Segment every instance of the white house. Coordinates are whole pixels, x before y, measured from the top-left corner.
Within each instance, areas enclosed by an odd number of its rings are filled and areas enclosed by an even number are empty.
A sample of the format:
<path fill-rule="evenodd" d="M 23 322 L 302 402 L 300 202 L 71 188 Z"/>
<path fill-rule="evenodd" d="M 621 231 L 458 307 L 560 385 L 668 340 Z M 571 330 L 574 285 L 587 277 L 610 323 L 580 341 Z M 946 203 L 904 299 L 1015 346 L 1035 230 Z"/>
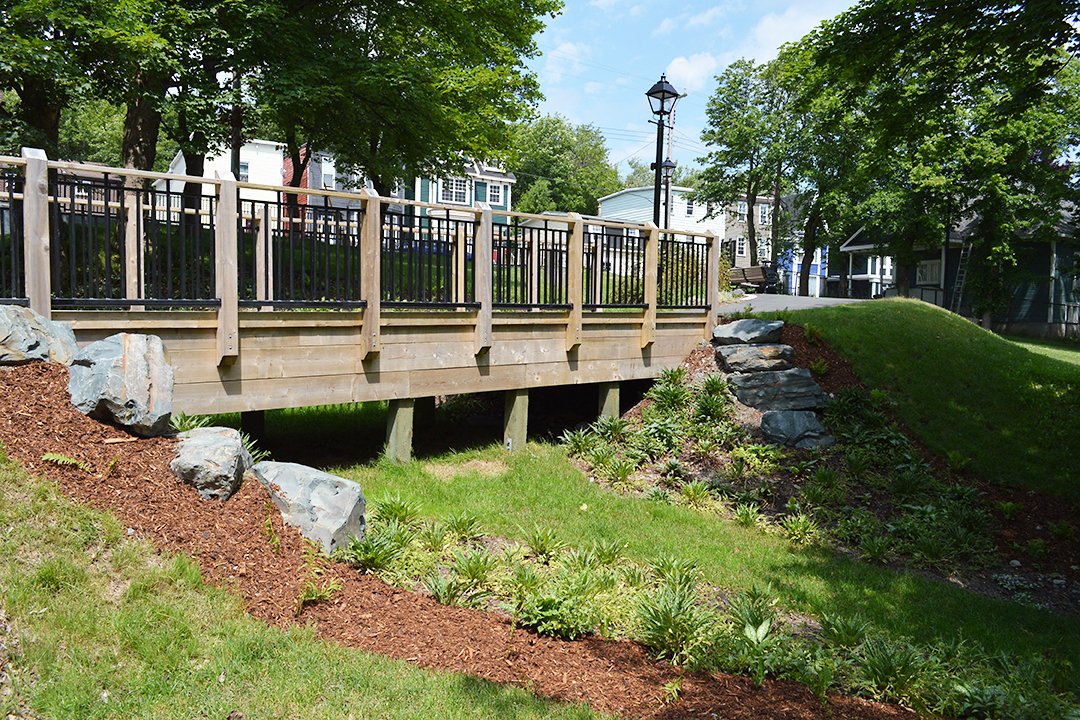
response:
<path fill-rule="evenodd" d="M 725 217 L 706 218 L 707 209 L 703 203 L 696 203 L 687 196 L 693 191 L 690 187 L 672 186 L 670 205 L 667 212 L 668 227 L 673 230 L 683 230 L 697 232 L 711 231 L 718 237 L 723 238 L 725 231 Z M 600 198 L 598 216 L 605 219 L 637 223 L 652 221 L 654 188 L 650 186 L 624 189 Z M 660 225 L 664 225 L 664 214 L 662 209 Z"/>

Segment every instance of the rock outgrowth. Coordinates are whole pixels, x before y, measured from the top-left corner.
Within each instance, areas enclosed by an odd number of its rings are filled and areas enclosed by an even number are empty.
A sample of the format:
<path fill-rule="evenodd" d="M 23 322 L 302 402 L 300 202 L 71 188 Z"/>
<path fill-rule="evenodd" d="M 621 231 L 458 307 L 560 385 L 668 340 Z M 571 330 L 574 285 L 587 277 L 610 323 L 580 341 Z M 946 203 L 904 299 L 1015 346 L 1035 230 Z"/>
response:
<path fill-rule="evenodd" d="M 761 420 L 761 431 L 769 441 L 798 448 L 807 448 L 832 445 L 834 441 L 818 418 L 816 413 L 810 410 L 771 410 L 764 413 Z"/>
<path fill-rule="evenodd" d="M 750 373 L 740 373 L 729 376 L 728 382 L 739 401 L 746 405 L 761 410 L 805 410 L 825 407 L 827 396 L 812 376 L 809 370 L 802 368 L 793 368 L 788 370 Z"/>
<path fill-rule="evenodd" d="M 81 412 L 101 421 L 112 422 L 139 436 L 153 436 L 162 434 L 168 430 L 172 410 L 173 370 L 166 361 L 163 343 L 157 336 L 119 333 L 88 345 L 79 352 L 71 363 L 69 388 L 73 403 Z"/>
<path fill-rule="evenodd" d="M 752 319 L 743 319 L 714 327 L 713 340 L 715 345 L 725 345 L 763 343 L 778 343 L 784 323 L 780 321 L 768 321 Z"/>
<path fill-rule="evenodd" d="M 365 531 L 365 499 L 360 487 L 357 483 L 302 465 L 294 463 L 264 461 L 256 464 L 253 469 L 254 474 L 269 491 L 285 522 L 297 528 L 304 537 L 316 542 L 326 554 L 343 547 L 354 537 L 363 538 Z"/>
<path fill-rule="evenodd" d="M 769 441 L 801 448 L 829 445 L 834 442 L 814 411 L 825 406 L 828 398 L 809 370 L 793 367 L 794 351 L 790 346 L 778 344 L 784 323 L 780 321 L 740 320 L 715 327 L 713 334 L 717 365 L 729 373 L 727 381 L 735 396 L 742 404 L 764 411 L 761 422 L 761 431 Z"/>
<path fill-rule="evenodd" d="M 775 344 L 763 344 L 759 345 L 723 345 L 715 349 L 718 364 L 730 372 L 757 372 L 775 370 L 785 370 L 791 368 L 794 353 L 790 346 Z"/>
<path fill-rule="evenodd" d="M 31 309 L 14 305 L 0 305 L 0 365 L 16 365 L 38 360 L 65 364 L 70 364 L 78 352 L 78 347 L 72 329 L 67 325 L 47 319 Z"/>
<path fill-rule="evenodd" d="M 216 427 L 204 427 L 182 432 L 179 436 L 180 441 L 175 459 L 170 463 L 170 470 L 182 481 L 193 486 L 203 499 L 227 500 L 239 489 L 245 474 L 253 465 L 252 457 L 244 447 L 240 432 L 232 428 Z"/>

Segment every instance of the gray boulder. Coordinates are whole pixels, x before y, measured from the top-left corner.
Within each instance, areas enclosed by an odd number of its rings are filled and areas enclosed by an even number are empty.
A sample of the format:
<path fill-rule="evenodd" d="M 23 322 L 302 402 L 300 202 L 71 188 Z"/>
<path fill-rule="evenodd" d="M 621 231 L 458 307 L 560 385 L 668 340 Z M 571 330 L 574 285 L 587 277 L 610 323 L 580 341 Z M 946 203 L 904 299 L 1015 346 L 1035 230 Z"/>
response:
<path fill-rule="evenodd" d="M 47 319 L 29 308 L 12 305 L 0 305 L 0 365 L 16 365 L 38 360 L 69 364 L 78 352 L 78 348 L 73 331 L 69 326 Z"/>
<path fill-rule="evenodd" d="M 769 441 L 798 448 L 808 448 L 832 445 L 835 441 L 819 420 L 815 412 L 808 410 L 771 410 L 762 414 L 761 429 L 764 435 Z"/>
<path fill-rule="evenodd" d="M 716 348 L 716 357 L 718 364 L 729 372 L 758 372 L 774 370 L 783 370 L 791 368 L 794 352 L 790 345 L 760 344 L 758 345 L 723 345 Z"/>
<path fill-rule="evenodd" d="M 762 410 L 800 410 L 821 408 L 827 403 L 827 397 L 817 382 L 813 380 L 810 371 L 802 368 L 794 368 L 788 370 L 729 375 L 728 382 L 738 400 L 744 404 Z"/>
<path fill-rule="evenodd" d="M 755 343 L 775 343 L 779 342 L 784 321 L 768 321 L 752 319 L 744 319 L 714 327 L 713 335 L 714 344 L 725 345 Z"/>
<path fill-rule="evenodd" d="M 176 456 L 170 464 L 171 471 L 182 481 L 193 486 L 203 499 L 227 500 L 239 489 L 246 471 L 252 467 L 253 461 L 249 453 L 244 449 L 240 433 L 236 429 L 220 427 L 194 428 L 181 434 Z"/>
<path fill-rule="evenodd" d="M 138 435 L 155 436 L 168 431 L 172 408 L 173 371 L 166 361 L 163 344 L 158 336 L 120 333 L 90 344 L 81 350 L 71 364 L 69 387 L 73 403 L 81 412 L 101 421 L 112 422 Z"/>
<path fill-rule="evenodd" d="M 325 553 L 344 547 L 353 537 L 362 538 L 365 532 L 365 499 L 360 487 L 357 483 L 300 464 L 264 461 L 254 465 L 254 473 L 270 493 L 285 522 L 299 529 L 301 535 L 319 544 Z"/>

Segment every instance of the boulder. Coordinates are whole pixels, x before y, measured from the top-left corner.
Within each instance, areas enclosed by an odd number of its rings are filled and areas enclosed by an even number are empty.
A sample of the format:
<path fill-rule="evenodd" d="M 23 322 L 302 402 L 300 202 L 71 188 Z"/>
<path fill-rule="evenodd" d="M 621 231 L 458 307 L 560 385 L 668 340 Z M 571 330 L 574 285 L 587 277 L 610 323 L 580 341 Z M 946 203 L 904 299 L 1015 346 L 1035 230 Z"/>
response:
<path fill-rule="evenodd" d="M 755 343 L 779 343 L 782 329 L 784 325 L 783 321 L 768 321 L 752 319 L 745 319 L 716 326 L 713 332 L 713 342 L 718 345 L 725 345 Z"/>
<path fill-rule="evenodd" d="M 73 332 L 69 326 L 47 319 L 29 308 L 13 305 L 0 305 L 0 365 L 16 365 L 38 360 L 69 364 L 78 352 L 78 347 Z"/>
<path fill-rule="evenodd" d="M 723 345 L 716 348 L 716 357 L 718 364 L 729 372 L 758 372 L 774 370 L 783 370 L 791 368 L 794 354 L 792 347 L 786 345 L 768 344 L 756 345 Z"/>
<path fill-rule="evenodd" d="M 203 499 L 227 500 L 240 488 L 245 472 L 253 466 L 252 457 L 244 447 L 239 431 L 231 428 L 217 427 L 194 428 L 181 434 L 176 456 L 170 464 L 171 471 L 184 482 L 193 486 Z"/>
<path fill-rule="evenodd" d="M 157 336 L 121 333 L 90 344 L 81 350 L 71 363 L 69 388 L 73 403 L 81 412 L 101 421 L 112 422 L 138 435 L 151 436 L 163 434 L 168 430 L 172 409 L 173 371 L 166 361 L 163 344 Z"/>
<path fill-rule="evenodd" d="M 817 382 L 813 380 L 810 371 L 802 368 L 794 368 L 788 370 L 729 375 L 728 382 L 738 400 L 744 404 L 762 410 L 800 410 L 821 408 L 827 403 L 827 397 Z"/>
<path fill-rule="evenodd" d="M 300 464 L 265 461 L 256 464 L 253 469 L 255 475 L 270 492 L 274 503 L 281 513 L 285 522 L 299 529 L 301 535 L 319 544 L 323 551 L 329 553 L 344 546 L 354 537 L 363 538 L 365 531 L 365 499 L 360 487 L 357 483 Z"/>
<path fill-rule="evenodd" d="M 769 441 L 798 448 L 808 448 L 832 445 L 835 441 L 819 420 L 815 412 L 808 410 L 771 410 L 763 413 L 761 421 L 761 431 Z"/>

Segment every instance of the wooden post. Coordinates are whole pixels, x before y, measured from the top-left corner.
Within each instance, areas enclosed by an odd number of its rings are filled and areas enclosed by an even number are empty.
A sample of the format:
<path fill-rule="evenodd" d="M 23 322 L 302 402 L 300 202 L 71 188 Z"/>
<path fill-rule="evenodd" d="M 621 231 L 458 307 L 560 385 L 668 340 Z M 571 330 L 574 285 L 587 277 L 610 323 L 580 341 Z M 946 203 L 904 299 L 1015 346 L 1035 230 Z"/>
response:
<path fill-rule="evenodd" d="M 238 233 L 237 183 L 231 172 L 217 175 L 219 179 L 215 226 L 215 248 L 217 260 L 216 275 L 216 287 L 220 305 L 218 312 L 217 335 L 218 365 L 231 364 L 239 355 L 238 298 L 238 271 L 237 267 Z"/>
<path fill-rule="evenodd" d="M 541 243 L 537 232 L 526 232 L 522 241 L 527 242 L 528 252 L 529 281 L 527 302 L 531 304 L 539 304 L 542 302 L 540 296 L 540 264 L 539 259 L 540 255 Z"/>
<path fill-rule="evenodd" d="M 707 290 L 706 297 L 709 309 L 704 328 L 704 339 L 710 340 L 719 315 L 719 264 L 721 248 L 721 244 L 715 234 L 710 231 L 706 235 L 706 241 L 708 246 L 707 255 Z"/>
<path fill-rule="evenodd" d="M 599 384 L 599 400 L 598 417 L 618 417 L 620 414 L 620 386 L 619 382 L 605 382 Z"/>
<path fill-rule="evenodd" d="M 256 299 L 260 301 L 267 301 L 267 305 L 260 306 L 260 310 L 267 311 L 274 309 L 271 304 L 273 297 L 273 270 L 272 243 L 268 243 L 264 233 L 266 206 L 260 205 L 254 211 L 252 222 L 252 231 L 254 238 L 254 279 Z"/>
<path fill-rule="evenodd" d="M 478 226 L 474 247 L 474 285 L 475 299 L 480 305 L 477 318 L 474 347 L 475 354 L 480 354 L 492 346 L 492 271 L 493 225 L 492 212 L 488 203 L 477 203 Z M 458 280 L 463 283 L 465 278 L 463 277 Z"/>
<path fill-rule="evenodd" d="M 124 257 L 125 261 L 125 298 L 129 300 L 141 299 L 142 279 L 140 272 L 142 265 L 140 261 L 142 249 L 140 228 L 142 221 L 142 188 L 135 178 L 128 178 L 123 191 L 127 195 Z M 135 311 L 143 308 L 131 304 L 130 309 Z"/>
<path fill-rule="evenodd" d="M 50 235 L 48 205 L 48 160 L 44 151 L 36 148 L 22 148 L 22 156 L 27 161 L 24 167 L 23 214 L 24 270 L 25 288 L 30 308 L 48 319 L 51 315 Z"/>
<path fill-rule="evenodd" d="M 466 303 L 466 286 L 464 280 L 466 277 L 466 259 L 467 251 L 466 242 L 467 236 L 465 226 L 458 226 L 455 236 L 454 248 L 453 253 L 455 286 L 453 299 L 455 303 L 462 304 Z"/>
<path fill-rule="evenodd" d="M 646 348 L 655 340 L 658 293 L 659 233 L 658 228 L 650 222 L 644 223 L 647 231 L 644 264 L 644 296 L 646 307 L 641 330 L 641 348 Z"/>
<path fill-rule="evenodd" d="M 571 307 L 569 317 L 566 336 L 566 348 L 568 352 L 579 346 L 582 341 L 583 266 L 584 244 L 584 221 L 579 213 L 568 213 L 567 217 L 569 226 L 567 257 L 567 301 Z"/>
<path fill-rule="evenodd" d="M 527 440 L 528 408 L 528 389 L 506 390 L 504 398 L 504 409 L 503 434 L 504 446 L 507 451 L 519 451 L 525 448 Z"/>
<path fill-rule="evenodd" d="M 405 463 L 410 461 L 412 457 L 413 425 L 415 400 L 411 399 L 389 400 L 387 419 L 387 438 L 385 454 L 388 459 L 394 462 Z"/>
<path fill-rule="evenodd" d="M 364 197 L 364 211 L 360 233 L 361 255 L 361 297 L 366 303 L 364 311 L 360 355 L 361 359 L 366 358 L 369 353 L 379 353 L 381 346 L 380 323 L 381 307 L 381 245 L 382 205 L 380 197 L 373 191 L 365 188 L 360 192 Z"/>

